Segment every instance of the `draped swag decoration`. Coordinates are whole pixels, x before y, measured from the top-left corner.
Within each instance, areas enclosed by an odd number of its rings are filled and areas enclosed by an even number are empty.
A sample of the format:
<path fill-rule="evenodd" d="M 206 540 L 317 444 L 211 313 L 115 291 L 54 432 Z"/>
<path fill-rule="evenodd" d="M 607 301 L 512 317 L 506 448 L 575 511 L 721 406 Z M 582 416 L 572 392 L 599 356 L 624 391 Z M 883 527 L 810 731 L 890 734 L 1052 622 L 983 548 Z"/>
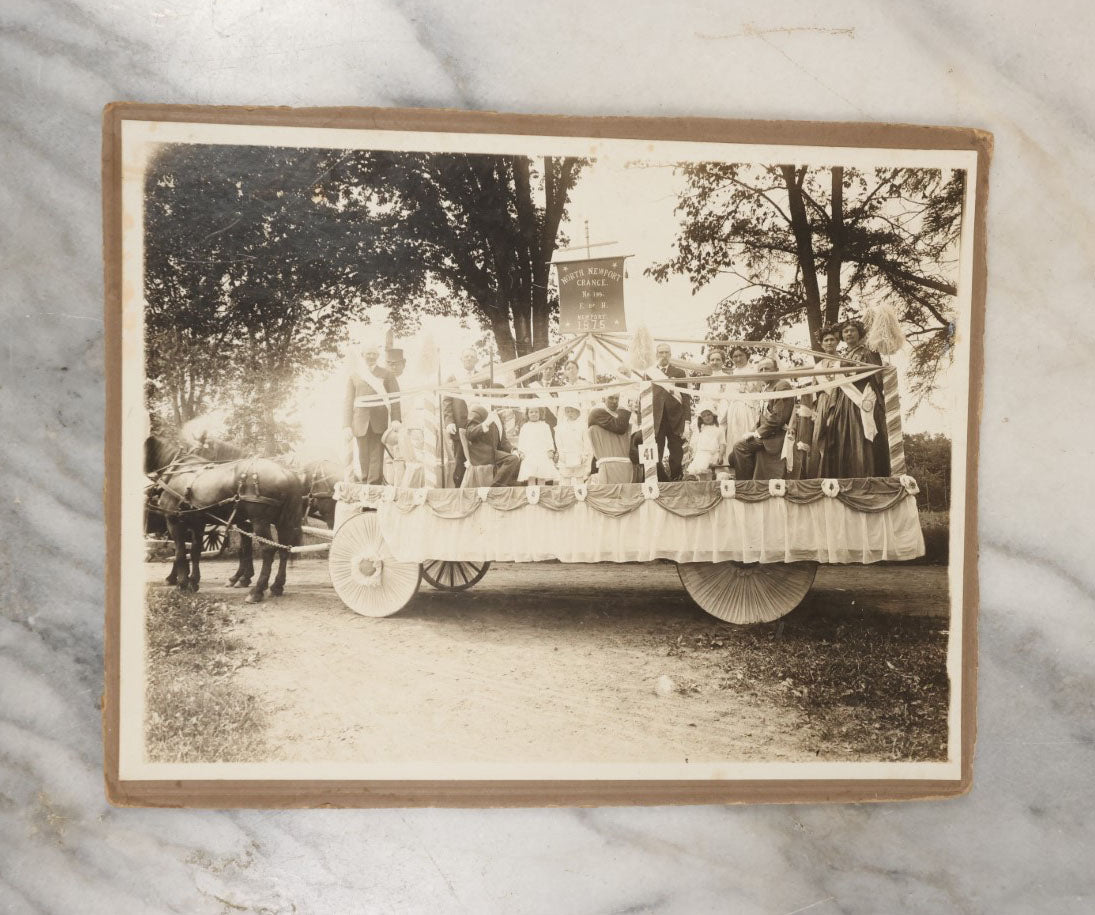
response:
<path fill-rule="evenodd" d="M 725 499 L 735 499 L 744 503 L 755 503 L 777 498 L 793 504 L 808 504 L 831 497 L 859 513 L 882 513 L 915 494 L 916 485 L 912 478 L 905 476 L 881 478 L 786 480 L 781 487 L 771 487 L 769 481 L 738 481 L 731 487 L 715 482 L 697 481 L 658 483 L 654 499 L 645 494 L 643 483 L 586 484 L 584 503 L 601 514 L 610 517 L 619 517 L 632 513 L 648 500 L 677 517 L 693 517 L 711 512 Z M 534 505 L 554 511 L 564 511 L 579 501 L 573 487 L 539 486 L 538 498 L 531 500 L 526 487 L 503 487 L 484 489 L 402 489 L 345 482 L 338 484 L 336 496 L 339 500 L 375 508 L 382 502 L 393 503 L 403 514 L 425 509 L 439 518 L 452 520 L 467 518 L 484 505 L 503 512 L 516 511 Z"/>

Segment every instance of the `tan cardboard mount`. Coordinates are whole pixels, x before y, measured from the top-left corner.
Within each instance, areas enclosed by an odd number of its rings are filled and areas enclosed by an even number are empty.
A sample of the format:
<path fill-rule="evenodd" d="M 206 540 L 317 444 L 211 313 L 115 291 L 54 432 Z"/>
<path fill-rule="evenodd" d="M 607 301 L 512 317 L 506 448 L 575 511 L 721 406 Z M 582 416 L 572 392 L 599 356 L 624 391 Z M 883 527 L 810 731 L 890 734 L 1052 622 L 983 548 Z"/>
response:
<path fill-rule="evenodd" d="M 120 806 L 243 808 L 443 806 L 448 807 L 555 806 L 892 801 L 952 797 L 966 793 L 971 785 L 975 738 L 978 590 L 977 567 L 977 456 L 982 387 L 986 263 L 985 230 L 991 134 L 975 129 L 905 125 L 713 119 L 685 117 L 579 117 L 426 109 L 230 107 L 114 103 L 104 109 L 103 142 L 106 385 L 105 501 L 106 541 L 105 687 L 102 706 L 105 780 L 109 801 Z M 860 779 L 833 780 L 513 781 L 217 780 L 119 780 L 119 643 L 120 609 L 122 295 L 121 124 L 127 120 L 330 128 L 691 141 L 746 144 L 975 151 L 979 160 L 975 199 L 970 371 L 970 405 L 967 434 L 965 571 L 962 652 L 961 778 L 954 780 Z"/>

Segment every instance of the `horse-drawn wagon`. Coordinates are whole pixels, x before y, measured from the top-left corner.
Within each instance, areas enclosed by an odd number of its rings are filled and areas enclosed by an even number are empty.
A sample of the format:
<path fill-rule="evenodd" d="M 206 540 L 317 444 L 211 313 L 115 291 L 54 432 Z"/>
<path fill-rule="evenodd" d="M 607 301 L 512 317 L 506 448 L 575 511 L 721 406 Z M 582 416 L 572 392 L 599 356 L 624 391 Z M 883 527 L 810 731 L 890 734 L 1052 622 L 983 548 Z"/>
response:
<path fill-rule="evenodd" d="M 423 580 L 438 590 L 463 591 L 483 580 L 492 562 L 634 563 L 675 562 L 682 584 L 700 608 L 729 623 L 754 623 L 775 620 L 797 606 L 808 592 L 821 563 L 867 563 L 916 559 L 925 552 L 915 499 L 917 484 L 905 472 L 895 369 L 849 360 L 842 367 L 797 367 L 765 376 L 793 380 L 798 387 L 726 395 L 738 399 L 802 398 L 881 373 L 890 475 L 841 479 L 722 479 L 658 482 L 651 406 L 657 381 L 633 375 L 597 383 L 533 389 L 518 386 L 544 364 L 560 360 L 581 347 L 597 347 L 619 366 L 625 359 L 618 337 L 590 333 L 501 365 L 462 384 L 431 385 L 400 393 L 404 417 L 416 416 L 425 446 L 424 486 L 370 485 L 345 480 L 334 485 L 333 530 L 305 526 L 303 530 L 331 542 L 299 546 L 303 502 L 313 492 L 282 466 L 254 458 L 214 466 L 192 456 L 171 458 L 172 482 L 158 472 L 176 526 L 194 525 L 193 542 L 200 544 L 204 522 L 241 526 L 246 548 L 233 583 L 250 582 L 250 538 L 262 546 L 263 567 L 250 599 L 261 599 L 275 553 L 282 557 L 273 593 L 282 591 L 288 554 L 329 549 L 329 571 L 335 591 L 352 611 L 379 618 L 398 612 L 414 597 Z M 443 397 L 464 397 L 500 407 L 559 406 L 559 396 L 591 396 L 615 389 L 632 389 L 637 396 L 642 434 L 642 482 L 500 487 L 473 486 L 446 487 L 440 409 Z M 695 373 L 686 384 L 715 387 L 727 377 L 706 375 L 703 366 L 677 360 Z M 744 341 L 756 350 L 777 346 L 811 357 L 823 354 L 781 344 Z M 183 538 L 178 535 L 176 569 L 187 580 Z M 196 492 L 204 484 L 217 483 L 203 501 Z M 494 383 L 494 374 L 511 380 L 509 388 Z M 737 375 L 735 381 L 752 381 L 761 376 Z M 190 580 L 196 589 L 197 555 Z M 270 524 L 278 528 L 278 540 L 271 539 Z"/>
<path fill-rule="evenodd" d="M 552 486 L 447 488 L 437 485 L 442 475 L 426 471 L 433 485 L 411 488 L 343 482 L 336 487 L 336 523 L 329 555 L 330 578 L 339 597 L 356 613 L 381 617 L 396 613 L 414 597 L 423 579 L 437 589 L 461 591 L 481 581 L 492 562 L 612 563 L 666 561 L 675 563 L 683 585 L 700 608 L 732 624 L 774 621 L 797 606 L 811 588 L 819 564 L 912 560 L 924 554 L 916 502 L 917 484 L 905 472 L 894 368 L 853 362 L 841 369 L 798 368 L 777 373 L 800 384 L 785 395 L 796 399 L 881 372 L 884 381 L 891 475 L 850 479 L 703 480 L 660 483 L 656 478 L 649 405 L 654 381 L 641 381 L 640 399 L 646 459 L 643 482 Z M 476 388 L 468 384 L 412 392 L 419 398 L 425 428 L 437 430 L 433 404 L 442 396 L 461 396 L 498 405 L 552 404 L 552 398 L 575 389 Z M 509 378 L 546 358 L 559 358 L 558 347 L 498 367 Z M 620 359 L 619 341 L 589 333 L 587 342 Z M 627 386 L 627 380 L 581 385 L 582 394 Z M 726 380 L 702 374 L 704 367 L 682 363 L 700 374 L 687 381 L 702 384 Z M 758 400 L 775 396 L 769 392 L 743 395 Z M 759 348 L 774 344 L 753 342 L 746 345 Z M 787 347 L 812 357 L 812 351 Z"/>

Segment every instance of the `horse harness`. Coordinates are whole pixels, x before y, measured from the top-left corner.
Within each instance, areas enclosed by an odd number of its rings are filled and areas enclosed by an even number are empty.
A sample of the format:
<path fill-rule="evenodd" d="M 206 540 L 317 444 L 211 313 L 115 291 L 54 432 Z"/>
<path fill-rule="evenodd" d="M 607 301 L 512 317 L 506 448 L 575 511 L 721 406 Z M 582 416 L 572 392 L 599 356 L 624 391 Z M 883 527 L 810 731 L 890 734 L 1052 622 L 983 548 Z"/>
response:
<path fill-rule="evenodd" d="M 149 474 L 152 484 L 146 498 L 146 509 L 177 521 L 188 515 L 204 514 L 214 521 L 221 522 L 222 518 L 212 514 L 213 510 L 230 504 L 232 508 L 226 523 L 227 530 L 232 530 L 240 502 L 276 506 L 281 504 L 279 499 L 261 495 L 258 474 L 254 469 L 255 457 L 219 462 L 207 462 L 198 467 L 197 463 L 188 463 L 182 459 L 194 453 L 180 448 L 166 466 Z M 245 462 L 246 466 L 239 473 L 234 495 L 207 506 L 194 506 L 193 501 L 193 488 L 202 473 L 227 464 Z M 194 477 L 181 493 L 167 482 L 175 474 L 180 472 L 179 468 L 194 468 Z M 169 511 L 153 503 L 158 494 L 166 490 L 178 500 L 178 507 Z M 235 527 L 239 533 L 265 544 L 281 549 L 289 549 L 283 545 L 254 533 Z M 252 492 L 247 489 L 247 475 L 250 474 Z"/>
<path fill-rule="evenodd" d="M 308 490 L 304 497 L 304 516 L 309 515 L 315 507 L 320 498 L 333 498 L 334 490 L 326 470 L 317 465 L 313 471 L 308 474 Z"/>

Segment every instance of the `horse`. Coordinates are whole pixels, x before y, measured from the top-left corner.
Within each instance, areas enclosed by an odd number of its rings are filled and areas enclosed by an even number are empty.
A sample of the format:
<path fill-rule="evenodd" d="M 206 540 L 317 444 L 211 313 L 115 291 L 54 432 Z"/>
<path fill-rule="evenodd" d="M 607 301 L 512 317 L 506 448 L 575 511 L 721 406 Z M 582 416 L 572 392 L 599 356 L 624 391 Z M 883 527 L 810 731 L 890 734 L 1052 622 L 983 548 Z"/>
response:
<path fill-rule="evenodd" d="M 269 583 L 274 554 L 279 553 L 279 569 L 269 592 L 276 597 L 284 592 L 288 549 L 300 544 L 304 501 L 302 485 L 297 475 L 273 460 L 259 457 L 241 457 L 241 450 L 218 442 L 220 462 L 212 462 L 202 449 L 189 451 L 151 435 L 145 442 L 145 472 L 155 477 L 158 490 L 150 497 L 149 508 L 165 517 L 169 535 L 175 544 L 175 561 L 167 581 L 185 591 L 198 591 L 200 580 L 200 561 L 205 523 L 211 519 L 236 525 L 242 532 L 239 568 L 229 581 L 230 586 L 248 587 L 254 574 L 251 532 L 260 538 L 261 571 L 247 598 L 248 603 L 261 602 Z M 187 536 L 191 541 L 189 563 L 186 554 Z M 273 541 L 271 525 L 277 530 L 277 540 Z"/>
<path fill-rule="evenodd" d="M 304 493 L 304 515 L 321 521 L 333 530 L 336 504 L 334 496 L 334 486 L 343 477 L 343 470 L 335 461 L 319 459 L 298 466 L 288 465 L 300 475 Z"/>

